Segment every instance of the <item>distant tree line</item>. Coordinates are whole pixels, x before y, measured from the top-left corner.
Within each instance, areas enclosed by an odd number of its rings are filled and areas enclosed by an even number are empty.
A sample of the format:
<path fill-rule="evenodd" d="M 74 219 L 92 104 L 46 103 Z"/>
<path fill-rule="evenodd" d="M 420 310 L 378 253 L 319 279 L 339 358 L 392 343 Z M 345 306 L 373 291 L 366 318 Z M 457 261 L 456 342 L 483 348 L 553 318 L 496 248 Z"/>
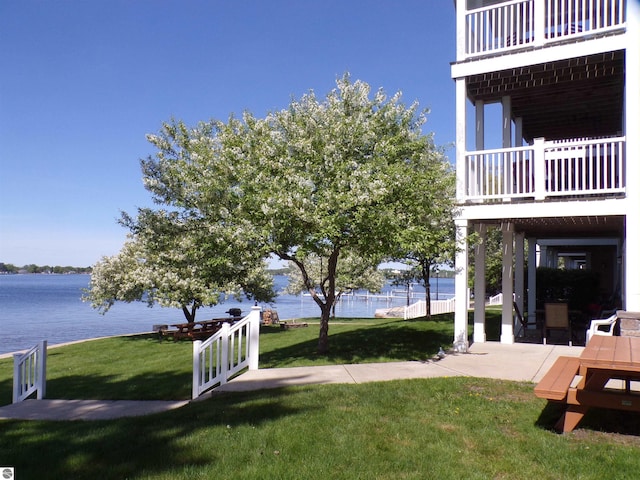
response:
<path fill-rule="evenodd" d="M 91 273 L 92 268 L 90 267 L 56 266 L 50 266 L 48 265 L 40 266 L 33 264 L 24 265 L 20 267 L 9 263 L 4 263 L 0 262 L 0 274 L 16 274 L 20 273 L 39 274 L 58 274 L 81 273 Z"/>

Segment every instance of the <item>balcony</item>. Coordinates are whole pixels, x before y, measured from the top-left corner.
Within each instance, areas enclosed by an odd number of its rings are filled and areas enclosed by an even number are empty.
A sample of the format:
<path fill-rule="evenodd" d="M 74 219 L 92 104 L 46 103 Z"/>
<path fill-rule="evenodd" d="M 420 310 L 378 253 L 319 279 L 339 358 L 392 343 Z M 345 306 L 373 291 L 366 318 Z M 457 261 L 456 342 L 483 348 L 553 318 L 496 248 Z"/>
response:
<path fill-rule="evenodd" d="M 465 164 L 463 196 L 459 199 L 462 203 L 483 202 L 499 202 L 544 200 L 555 197 L 587 198 L 597 196 L 625 195 L 625 136 L 593 139 L 573 139 L 550 141 L 541 138 L 535 139 L 531 146 L 467 152 L 465 156 Z"/>
<path fill-rule="evenodd" d="M 539 47 L 559 41 L 584 37 L 598 33 L 606 33 L 625 27 L 626 17 L 626 0 L 514 0 L 497 3 L 484 0 L 476 3 L 493 4 L 480 8 L 470 9 L 459 17 L 458 32 L 464 31 L 464 35 L 459 36 L 459 43 L 464 42 L 464 45 L 458 45 L 458 60 L 468 59 L 484 55 L 504 52 L 526 47 Z"/>

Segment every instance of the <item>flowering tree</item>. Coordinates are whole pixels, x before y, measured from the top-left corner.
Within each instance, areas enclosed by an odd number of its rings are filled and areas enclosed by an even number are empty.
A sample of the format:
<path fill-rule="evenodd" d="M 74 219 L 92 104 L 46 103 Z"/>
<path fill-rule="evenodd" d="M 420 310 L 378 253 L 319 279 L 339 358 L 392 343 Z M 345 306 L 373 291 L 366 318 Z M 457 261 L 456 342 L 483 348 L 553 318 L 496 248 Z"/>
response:
<path fill-rule="evenodd" d="M 260 230 L 267 249 L 298 267 L 304 288 L 312 295 L 321 312 L 318 353 L 328 351 L 328 333 L 330 313 L 339 291 L 337 280 L 341 255 L 347 251 L 373 267 L 394 250 L 399 231 L 405 227 L 399 212 L 404 191 L 415 173 L 410 162 L 419 160 L 433 148 L 421 132 L 425 117 L 415 104 L 408 107 L 401 103 L 401 93 L 389 97 L 381 90 L 372 94 L 370 86 L 361 81 L 351 82 L 348 75 L 337 81 L 337 87 L 321 101 L 312 92 L 291 103 L 288 109 L 272 113 L 262 120 L 245 113 L 243 122 L 233 121 L 220 130 L 220 138 L 235 165 L 243 164 L 248 185 L 244 190 L 245 209 L 252 223 Z M 321 283 L 312 275 L 309 259 L 326 258 Z M 318 285 L 324 294 L 319 296 Z"/>
<path fill-rule="evenodd" d="M 218 121 L 203 122 L 191 130 L 178 121 L 167 122 L 158 134 L 147 137 L 158 150 L 154 156 L 142 162 L 144 181 L 155 202 L 166 210 L 141 211 L 136 219 L 125 219 L 137 242 L 142 241 L 145 253 L 145 270 L 149 262 L 168 270 L 172 265 L 184 266 L 178 277 L 205 279 L 204 285 L 218 289 L 253 269 L 271 253 L 299 268 L 300 284 L 311 294 L 321 311 L 318 353 L 328 352 L 329 316 L 341 289 L 339 264 L 347 255 L 357 259 L 362 266 L 375 267 L 384 258 L 395 254 L 400 233 L 414 217 L 402 214 L 410 198 L 408 191 L 415 175 L 423 175 L 414 166 L 433 151 L 434 145 L 421 132 L 426 117 L 415 103 L 407 107 L 401 101 L 401 93 L 388 97 L 382 90 L 372 93 L 369 85 L 345 75 L 325 98 L 320 101 L 312 91 L 286 108 L 259 119 L 247 112 L 239 119 L 232 116 L 226 123 Z M 319 257 L 323 259 L 322 276 L 314 276 L 314 265 Z M 224 275 L 228 267 L 245 265 L 245 270 L 231 270 L 231 277 Z M 212 284 L 213 272 L 221 273 L 221 282 Z M 253 288 L 262 293 L 261 284 L 253 282 Z M 180 244 L 183 235 L 189 240 L 187 245 Z M 193 271 L 194 265 L 207 269 Z M 177 227 L 180 235 L 172 234 Z"/>
<path fill-rule="evenodd" d="M 119 254 L 103 259 L 94 266 L 90 287 L 85 293 L 85 300 L 104 313 L 117 301 L 145 301 L 150 305 L 180 308 L 188 322 L 194 322 L 198 307 L 215 305 L 232 295 L 238 298 L 242 295 L 260 301 L 271 301 L 274 297 L 272 277 L 267 274 L 263 251 L 255 248 L 256 243 L 251 235 L 254 230 L 244 228 L 243 219 L 237 214 L 238 204 L 235 195 L 233 176 L 218 162 L 212 124 L 200 124 L 196 129 L 188 129 L 181 123 L 165 124 L 159 135 L 150 135 L 148 140 L 158 148 L 156 156 L 142 162 L 145 187 L 151 192 L 156 203 L 167 206 L 163 209 L 141 209 L 135 217 L 124 213 L 120 222 L 132 232 Z"/>
<path fill-rule="evenodd" d="M 149 238 L 142 234 L 131 235 L 119 253 L 111 257 L 105 257 L 94 266 L 89 289 L 85 292 L 84 300 L 91 302 L 93 307 L 105 314 L 116 301 L 144 301 L 150 306 L 157 305 L 181 309 L 188 322 L 195 322 L 197 310 L 201 307 L 218 305 L 231 296 L 239 298 L 242 294 L 260 301 L 269 301 L 273 299 L 272 277 L 266 273 L 264 262 L 245 263 L 234 263 L 231 257 L 224 254 L 216 257 L 213 253 L 215 247 L 201 236 L 178 234 L 174 230 L 172 234 L 155 235 Z"/>

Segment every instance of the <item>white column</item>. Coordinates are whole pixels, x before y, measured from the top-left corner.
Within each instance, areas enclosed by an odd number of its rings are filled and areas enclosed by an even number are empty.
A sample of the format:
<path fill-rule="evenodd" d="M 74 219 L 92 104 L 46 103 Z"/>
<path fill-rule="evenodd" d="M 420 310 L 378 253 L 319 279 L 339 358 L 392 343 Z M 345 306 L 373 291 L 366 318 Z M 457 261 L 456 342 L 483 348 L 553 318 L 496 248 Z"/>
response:
<path fill-rule="evenodd" d="M 508 222 L 502 224 L 502 237 L 503 241 L 502 250 L 502 286 L 503 300 L 502 311 L 501 334 L 500 339 L 501 343 L 510 344 L 514 343 L 513 316 L 513 307 L 512 303 L 514 289 L 513 284 L 514 277 L 513 272 L 513 247 L 514 231 L 512 223 Z"/>
<path fill-rule="evenodd" d="M 485 120 L 484 115 L 485 111 L 484 108 L 485 102 L 482 100 L 476 100 L 475 107 L 475 146 L 475 150 L 484 150 L 485 146 Z"/>
<path fill-rule="evenodd" d="M 511 96 L 502 97 L 502 148 L 510 148 L 512 145 L 512 136 L 511 113 Z"/>
<path fill-rule="evenodd" d="M 466 56 L 466 24 L 465 20 L 466 10 L 466 1 L 456 1 L 456 57 L 458 61 L 463 60 Z"/>
<path fill-rule="evenodd" d="M 545 8 L 534 8 L 534 26 L 533 24 L 534 32 L 534 46 L 540 46 L 544 45 L 545 39 Z"/>
<path fill-rule="evenodd" d="M 534 174 L 535 177 L 534 182 L 534 190 L 535 200 L 544 200 L 546 197 L 546 169 L 544 155 L 544 145 L 545 141 L 544 138 L 535 138 L 533 148 Z"/>
<path fill-rule="evenodd" d="M 502 148 L 508 148 L 512 147 L 512 133 L 511 110 L 511 96 L 502 97 Z M 502 191 L 503 195 L 507 195 L 512 192 L 513 180 L 513 170 L 510 163 L 505 159 Z M 510 197 L 506 196 L 503 200 L 510 200 Z"/>
<path fill-rule="evenodd" d="M 536 238 L 530 237 L 528 239 L 528 293 L 527 302 L 528 306 L 527 311 L 529 320 L 535 318 L 536 302 L 536 269 L 537 265 L 536 258 L 536 253 L 537 243 Z"/>
<path fill-rule="evenodd" d="M 515 127 L 515 142 L 514 146 L 517 147 L 522 147 L 523 145 L 523 121 L 522 117 L 516 117 L 514 121 Z"/>
<path fill-rule="evenodd" d="M 455 219 L 456 229 L 457 249 L 455 257 L 455 303 L 454 326 L 454 340 L 453 345 L 455 351 L 464 352 L 468 351 L 468 307 L 467 296 L 468 274 L 468 220 Z"/>
<path fill-rule="evenodd" d="M 480 223 L 476 228 L 478 239 L 475 249 L 475 263 L 474 286 L 474 336 L 473 334 L 474 343 L 482 343 L 486 342 L 486 336 L 485 325 L 486 321 L 485 312 L 486 280 L 485 276 L 486 266 L 486 236 L 487 228 L 486 224 Z"/>
<path fill-rule="evenodd" d="M 463 201 L 466 196 L 467 189 L 466 180 L 466 113 L 466 90 L 465 77 L 455 79 L 456 91 L 456 173 L 457 177 L 456 196 L 459 201 Z"/>
<path fill-rule="evenodd" d="M 260 324 L 260 318 L 261 306 L 253 306 L 249 315 L 250 317 L 250 323 L 248 328 L 249 338 L 249 370 L 258 370 L 259 366 L 259 346 Z"/>
<path fill-rule="evenodd" d="M 515 267 L 514 271 L 515 283 L 515 302 L 518 307 L 519 312 L 523 315 L 525 314 L 524 307 L 524 273 L 525 267 L 524 256 L 525 252 L 524 245 L 524 233 L 520 232 L 515 234 Z"/>
<path fill-rule="evenodd" d="M 640 2 L 627 0 L 627 32 L 628 38 L 625 59 L 625 104 L 626 162 L 626 196 L 629 207 L 626 214 L 625 271 L 625 301 L 624 308 L 629 311 L 640 311 L 640 276 L 638 272 L 640 268 L 640 207 L 640 134 L 640 58 Z"/>

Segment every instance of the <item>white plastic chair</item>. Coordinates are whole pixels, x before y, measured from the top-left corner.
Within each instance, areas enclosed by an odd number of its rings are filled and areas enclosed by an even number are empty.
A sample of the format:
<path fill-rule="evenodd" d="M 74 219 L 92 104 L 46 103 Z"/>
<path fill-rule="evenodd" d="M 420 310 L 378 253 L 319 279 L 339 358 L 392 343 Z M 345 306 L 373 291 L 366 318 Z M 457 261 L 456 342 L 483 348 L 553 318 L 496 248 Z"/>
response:
<path fill-rule="evenodd" d="M 617 319 L 617 314 L 614 314 L 607 318 L 603 319 L 597 319 L 591 320 L 590 327 L 586 333 L 586 341 L 587 345 L 592 336 L 595 335 L 612 336 Z M 606 327 L 602 328 L 599 327 Z"/>

